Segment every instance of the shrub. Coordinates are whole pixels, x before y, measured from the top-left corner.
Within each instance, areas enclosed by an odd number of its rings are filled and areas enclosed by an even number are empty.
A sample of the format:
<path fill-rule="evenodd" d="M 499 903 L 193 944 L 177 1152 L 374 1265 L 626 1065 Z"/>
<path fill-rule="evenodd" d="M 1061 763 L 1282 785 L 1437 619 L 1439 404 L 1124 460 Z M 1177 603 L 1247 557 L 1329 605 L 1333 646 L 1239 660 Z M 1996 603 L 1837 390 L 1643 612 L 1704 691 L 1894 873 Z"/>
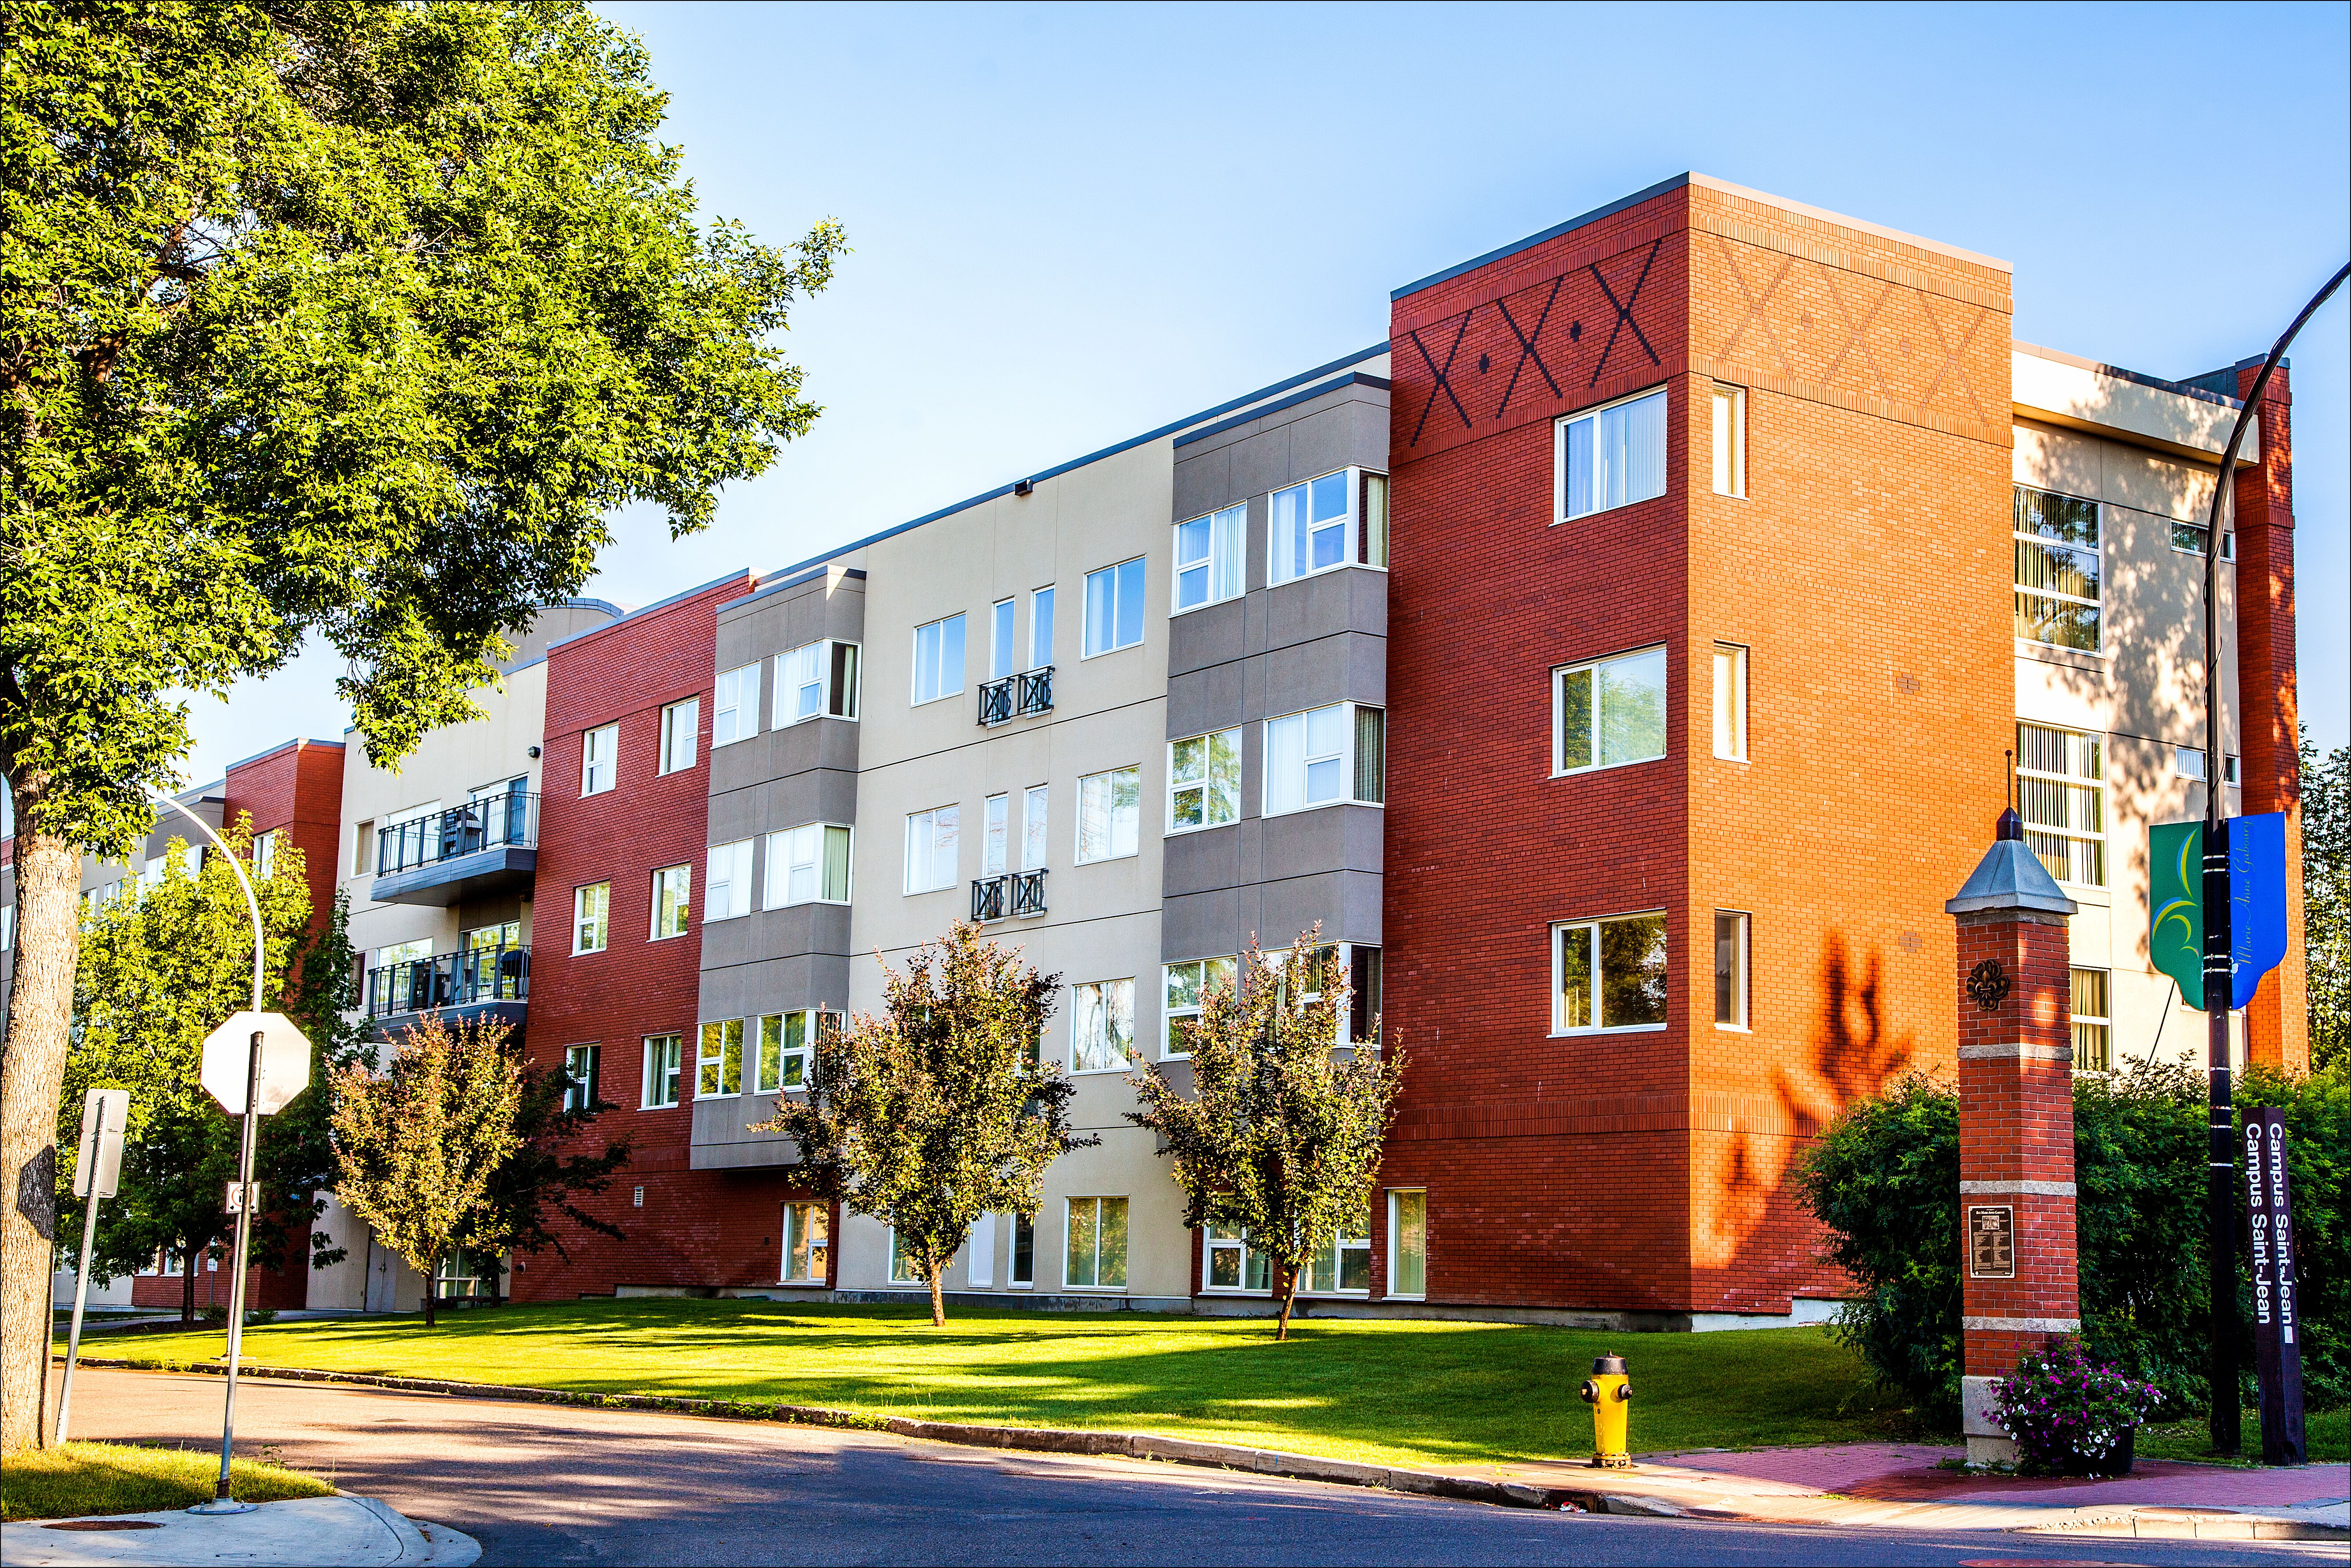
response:
<path fill-rule="evenodd" d="M 1994 1390 L 1994 1417 L 2016 1444 L 2022 1468 L 2031 1472 L 2065 1473 L 2105 1458 L 2161 1401 L 2163 1391 L 2086 1354 L 2078 1341 L 2067 1336 L 2043 1353 L 2024 1355 L 2014 1373 L 2000 1380 Z"/>

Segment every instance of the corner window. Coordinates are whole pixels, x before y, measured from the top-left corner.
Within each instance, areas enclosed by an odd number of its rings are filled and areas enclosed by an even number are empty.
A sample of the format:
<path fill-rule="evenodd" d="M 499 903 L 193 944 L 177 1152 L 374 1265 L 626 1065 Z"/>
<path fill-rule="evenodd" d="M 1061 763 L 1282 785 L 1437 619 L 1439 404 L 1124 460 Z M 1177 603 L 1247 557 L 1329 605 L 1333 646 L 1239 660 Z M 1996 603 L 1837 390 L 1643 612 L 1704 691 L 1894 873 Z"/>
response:
<path fill-rule="evenodd" d="M 2017 795 L 2026 841 L 2057 881 L 2103 887 L 2105 838 L 2102 743 L 2099 736 L 2021 722 L 2017 725 Z"/>
<path fill-rule="evenodd" d="M 1176 1059 L 1191 1054 L 1191 1031 L 1196 1025 L 1203 1001 L 1209 992 L 1220 988 L 1230 991 L 1236 984 L 1237 958 L 1228 956 L 1163 965 L 1163 1019 L 1162 1056 Z"/>
<path fill-rule="evenodd" d="M 1667 921 L 1662 912 L 1593 921 L 1562 924 L 1552 926 L 1554 996 L 1552 1033 L 1566 1034 L 1623 1030 L 1659 1030 L 1665 1028 L 1669 984 Z"/>
<path fill-rule="evenodd" d="M 1663 496 L 1666 491 L 1667 392 L 1660 388 L 1560 420 L 1556 428 L 1555 470 L 1558 476 L 1557 516 L 1562 521 Z"/>
<path fill-rule="evenodd" d="M 566 1083 L 562 1100 L 562 1110 L 568 1113 L 583 1113 L 589 1111 L 597 1100 L 597 1068 L 600 1048 L 593 1043 L 567 1047 L 565 1061 Z"/>
<path fill-rule="evenodd" d="M 1174 833 L 1228 824 L 1238 820 L 1240 789 L 1239 731 L 1238 727 L 1172 742 L 1169 750 L 1169 798 L 1166 831 Z"/>
<path fill-rule="evenodd" d="M 908 815 L 904 892 L 913 894 L 950 888 L 957 882 L 959 807 L 950 805 Z"/>
<path fill-rule="evenodd" d="M 965 617 L 960 613 L 917 627 L 914 635 L 914 662 L 912 701 L 916 706 L 963 693 L 965 681 Z"/>
<path fill-rule="evenodd" d="M 641 1107 L 645 1109 L 675 1107 L 679 1103 L 681 1072 L 682 1040 L 676 1033 L 646 1037 L 644 1040 L 644 1071 Z"/>
<path fill-rule="evenodd" d="M 1307 1262 L 1301 1290 L 1314 1294 L 1368 1294 L 1371 1283 L 1371 1216 L 1367 1201 L 1366 1208 L 1342 1218 L 1314 1257 Z"/>
<path fill-rule="evenodd" d="M 711 847 L 708 855 L 705 921 L 717 921 L 747 915 L 750 912 L 753 852 L 753 841 L 747 840 Z"/>
<path fill-rule="evenodd" d="M 1389 1193 L 1388 1267 L 1387 1295 L 1395 1297 L 1424 1298 L 1426 1291 L 1426 1193 L 1425 1189 L 1391 1189 Z"/>
<path fill-rule="evenodd" d="M 1746 458 L 1746 392 L 1740 388 L 1718 383 L 1711 389 L 1712 433 L 1712 489 L 1717 495 L 1743 498 L 1747 494 Z"/>
<path fill-rule="evenodd" d="M 1080 864 L 1134 856 L 1139 852 L 1139 768 L 1130 767 L 1083 777 L 1079 780 L 1079 824 L 1076 860 Z"/>
<path fill-rule="evenodd" d="M 2094 653 L 2100 649 L 2102 561 L 2100 507 L 2095 501 L 2055 494 L 2020 485 L 2013 491 L 2015 585 L 2015 637 L 2024 641 Z"/>
<path fill-rule="evenodd" d="M 1127 1282 L 1128 1198 L 1122 1197 L 1071 1198 L 1068 1202 L 1068 1232 L 1066 1285 L 1072 1288 L 1123 1289 Z"/>
<path fill-rule="evenodd" d="M 742 1086 L 743 1019 L 705 1022 L 700 1029 L 700 1046 L 697 1062 L 697 1099 L 739 1095 Z"/>
<path fill-rule="evenodd" d="M 1085 579 L 1084 631 L 1083 656 L 1090 657 L 1141 644 L 1144 634 L 1145 559 L 1140 558 L 1089 573 Z"/>
<path fill-rule="evenodd" d="M 856 719 L 860 647 L 856 643 L 827 639 L 775 656 L 777 677 L 771 727 L 780 729 L 823 716 Z M 955 654 L 955 690 L 960 690 L 961 656 L 959 635 Z"/>
<path fill-rule="evenodd" d="M 608 791 L 615 788 L 618 724 L 614 723 L 586 731 L 583 737 L 581 788 L 582 798 Z"/>
<path fill-rule="evenodd" d="M 1713 651 L 1713 753 L 1718 758 L 1744 761 L 1748 759 L 1747 737 L 1747 699 L 1749 651 L 1743 646 L 1717 643 Z"/>
<path fill-rule="evenodd" d="M 1247 1232 L 1239 1228 L 1211 1224 L 1205 1228 L 1203 1281 L 1205 1291 L 1267 1291 L 1270 1289 L 1270 1259 L 1264 1253 L 1249 1246 Z"/>
<path fill-rule="evenodd" d="M 1384 710 L 1347 702 L 1267 722 L 1263 814 L 1268 817 L 1338 803 L 1383 804 L 1384 798 Z"/>
<path fill-rule="evenodd" d="M 653 871 L 652 877 L 652 886 L 650 941 L 678 937 L 686 933 L 690 915 L 691 875 L 690 865 L 682 865 Z"/>
<path fill-rule="evenodd" d="M 831 1040 L 839 1036 L 841 1015 L 816 1009 L 803 1009 L 778 1014 L 770 1014 L 750 1020 L 754 1091 L 762 1094 L 800 1091 L 806 1084 L 815 1044 L 820 1039 Z"/>
<path fill-rule="evenodd" d="M 786 1203 L 782 1211 L 782 1253 L 778 1280 L 784 1283 L 822 1284 L 830 1278 L 829 1206 L 818 1203 Z"/>
<path fill-rule="evenodd" d="M 1714 914 L 1714 1021 L 1719 1029 L 1742 1030 L 1749 1029 L 1749 959 L 1750 916 L 1747 913 L 1718 910 Z"/>
<path fill-rule="evenodd" d="M 1269 582 L 1277 585 L 1337 568 L 1357 564 L 1384 568 L 1387 561 L 1387 476 L 1349 467 L 1272 493 L 1269 535 Z"/>
<path fill-rule="evenodd" d="M 1588 664 L 1564 667 L 1554 672 L 1555 775 L 1664 758 L 1667 755 L 1667 650 L 1659 647 Z"/>
<path fill-rule="evenodd" d="M 770 909 L 814 902 L 848 903 L 850 898 L 852 830 L 845 825 L 810 823 L 767 835 L 764 908 Z"/>
<path fill-rule="evenodd" d="M 692 768 L 696 759 L 699 706 L 698 697 L 664 706 L 661 715 L 660 773 L 665 775 Z"/>
<path fill-rule="evenodd" d="M 712 749 L 751 737 L 758 733 L 760 665 L 756 664 L 720 673 L 715 681 Z"/>
<path fill-rule="evenodd" d="M 576 887 L 575 892 L 575 937 L 573 952 L 576 956 L 604 951 L 608 945 L 611 883 L 604 882 Z"/>
<path fill-rule="evenodd" d="M 1238 597 L 1243 592 L 1242 559 L 1248 509 L 1244 504 L 1175 525 L 1175 585 L 1172 610 L 1177 612 Z"/>
<path fill-rule="evenodd" d="M 1117 1071 L 1127 1069 L 1133 1057 L 1134 980 L 1125 978 L 1075 985 L 1072 1009 L 1073 1071 L 1081 1072 Z"/>
<path fill-rule="evenodd" d="M 2109 1071 L 2112 1065 L 2110 1052 L 2109 971 L 2077 967 L 2070 969 L 2070 1001 L 2073 1065 L 2075 1071 Z"/>

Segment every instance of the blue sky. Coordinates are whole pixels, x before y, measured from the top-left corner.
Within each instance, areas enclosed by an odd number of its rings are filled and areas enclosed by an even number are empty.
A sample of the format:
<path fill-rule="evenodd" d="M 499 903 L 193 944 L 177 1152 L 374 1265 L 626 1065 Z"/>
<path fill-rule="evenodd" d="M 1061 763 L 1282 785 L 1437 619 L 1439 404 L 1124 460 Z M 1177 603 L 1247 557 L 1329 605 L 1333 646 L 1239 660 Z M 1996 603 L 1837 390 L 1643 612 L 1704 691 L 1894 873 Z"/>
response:
<path fill-rule="evenodd" d="M 729 489 L 708 533 L 673 543 L 656 516 L 624 514 L 592 593 L 642 604 L 740 568 L 769 570 L 1381 340 L 1390 288 L 1687 169 L 2002 257 L 2014 265 L 2017 336 L 2161 377 L 2191 375 L 2262 351 L 2345 256 L 2351 227 L 2351 9 L 2342 5 L 2020 7 L 1311 6 L 925 7 L 608 4 L 600 9 L 645 39 L 703 208 L 784 242 L 823 215 L 842 221 L 853 246 L 831 291 L 799 309 L 788 342 L 825 415 L 758 481 Z M 2351 444 L 2351 303 L 2340 296 L 2304 332 L 2294 359 L 2304 714 L 2323 746 L 2351 741 L 2351 556 L 2346 550 L 2346 444 Z M 314 652 L 224 706 L 196 699 L 194 779 L 293 734 L 340 735 L 332 656 Z"/>

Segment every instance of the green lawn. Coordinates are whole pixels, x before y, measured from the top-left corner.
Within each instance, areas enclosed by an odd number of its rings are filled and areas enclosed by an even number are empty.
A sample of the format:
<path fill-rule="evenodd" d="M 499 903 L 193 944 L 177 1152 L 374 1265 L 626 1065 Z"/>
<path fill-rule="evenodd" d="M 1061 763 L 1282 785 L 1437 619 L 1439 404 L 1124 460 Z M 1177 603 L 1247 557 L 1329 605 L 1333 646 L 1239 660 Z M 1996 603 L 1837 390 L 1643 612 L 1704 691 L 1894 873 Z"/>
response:
<path fill-rule="evenodd" d="M 2140 1428 L 2134 1445 L 2137 1457 L 2147 1458 L 2258 1464 L 2261 1451 L 2261 1428 L 2258 1406 L 2247 1406 L 2241 1414 L 2241 1450 L 2233 1461 L 2221 1459 L 2210 1451 L 2209 1422 L 2202 1416 Z M 2310 1463 L 2351 1463 L 2351 1407 L 2305 1412 L 2304 1435 Z"/>
<path fill-rule="evenodd" d="M 218 1449 L 202 1451 L 73 1441 L 59 1448 L 28 1450 L 12 1456 L 0 1470 L 0 1520 L 11 1521 L 152 1511 L 193 1506 L 214 1496 L 218 1470 Z M 333 1487 L 313 1477 L 274 1466 L 236 1459 L 231 1476 L 233 1494 L 242 1500 L 261 1501 L 331 1494 Z"/>
<path fill-rule="evenodd" d="M 1905 1427 L 1898 1397 L 1873 1389 L 1859 1361 L 1816 1328 L 1692 1334 L 1609 1334 L 1539 1326 L 1403 1320 L 1314 1319 L 1294 1325 L 1290 1343 L 1274 1343 L 1267 1321 L 1115 1312 L 961 1312 L 935 1330 L 925 1309 L 628 1299 L 451 1312 L 429 1333 L 417 1317 L 381 1317 L 247 1329 L 242 1343 L 261 1364 L 549 1387 L 584 1394 L 633 1394 L 810 1405 L 941 1420 L 1144 1431 L 1395 1464 L 1578 1458 L 1590 1454 L 1591 1419 L 1576 1391 L 1596 1354 L 1622 1353 L 1633 1375 L 1632 1443 L 1637 1451 L 1763 1446 L 1881 1437 Z M 99 1353 L 160 1365 L 217 1362 L 224 1336 L 209 1332 L 110 1342 Z"/>

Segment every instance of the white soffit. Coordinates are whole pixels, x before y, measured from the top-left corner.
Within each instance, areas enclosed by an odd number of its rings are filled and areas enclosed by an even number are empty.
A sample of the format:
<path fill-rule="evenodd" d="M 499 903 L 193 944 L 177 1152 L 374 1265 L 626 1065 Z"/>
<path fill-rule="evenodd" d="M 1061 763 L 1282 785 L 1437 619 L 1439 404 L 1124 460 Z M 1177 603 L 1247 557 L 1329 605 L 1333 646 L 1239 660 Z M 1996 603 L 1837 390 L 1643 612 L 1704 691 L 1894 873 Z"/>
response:
<path fill-rule="evenodd" d="M 2216 465 L 2225 448 L 2238 407 L 2165 390 L 2109 373 L 2093 362 L 2017 344 L 2011 350 L 2012 404 L 2015 416 L 2111 438 L 2210 465 Z M 2258 418 L 2249 421 L 2238 459 L 2240 465 L 2259 462 L 2260 448 Z"/>

